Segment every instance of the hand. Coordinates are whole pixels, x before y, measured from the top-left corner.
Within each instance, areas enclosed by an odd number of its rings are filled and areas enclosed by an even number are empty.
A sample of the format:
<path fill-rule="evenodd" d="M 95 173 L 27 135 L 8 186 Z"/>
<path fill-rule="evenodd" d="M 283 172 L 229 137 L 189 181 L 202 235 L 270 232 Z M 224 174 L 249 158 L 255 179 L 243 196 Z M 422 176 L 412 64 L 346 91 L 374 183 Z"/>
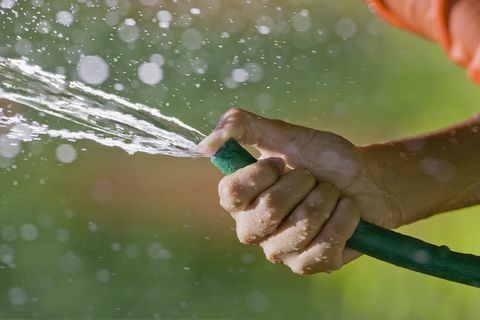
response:
<path fill-rule="evenodd" d="M 309 274 L 334 271 L 360 254 L 345 247 L 346 242 L 352 235 L 360 218 L 378 225 L 389 228 L 402 224 L 400 213 L 393 210 L 391 197 L 374 183 L 361 149 L 338 135 L 264 118 L 240 109 L 232 109 L 223 116 L 214 132 L 198 145 L 198 150 L 210 156 L 214 154 L 230 137 L 245 145 L 253 146 L 262 153 L 259 161 L 223 178 L 219 185 L 220 205 L 230 212 L 236 223 L 236 229 L 239 240 L 247 244 L 260 244 L 268 260 L 283 263 L 299 274 Z"/>

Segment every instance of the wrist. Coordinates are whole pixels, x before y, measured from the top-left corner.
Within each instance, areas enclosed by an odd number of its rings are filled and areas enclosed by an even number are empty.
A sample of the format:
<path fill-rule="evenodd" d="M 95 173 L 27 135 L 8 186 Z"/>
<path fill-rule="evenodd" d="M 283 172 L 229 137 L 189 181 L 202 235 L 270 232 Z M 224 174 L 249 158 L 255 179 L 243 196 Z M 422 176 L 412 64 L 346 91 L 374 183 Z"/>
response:
<path fill-rule="evenodd" d="M 422 181 L 417 179 L 415 164 L 403 149 L 401 140 L 394 143 L 375 144 L 366 146 L 358 147 L 359 152 L 361 153 L 367 178 L 378 189 L 385 204 L 388 209 L 390 227 L 394 228 L 417 221 L 432 215 L 434 210 L 430 210 L 430 206 L 425 206 L 425 202 Z"/>
<path fill-rule="evenodd" d="M 356 146 L 357 150 L 362 163 L 362 174 L 358 180 L 356 192 L 364 197 L 364 202 L 367 203 L 369 208 L 372 203 L 375 203 L 372 208 L 376 213 L 378 220 L 373 222 L 380 226 L 390 228 L 396 228 L 410 222 L 407 218 L 406 208 L 395 188 L 392 187 L 393 183 L 399 180 L 394 176 L 395 170 L 390 169 L 389 163 L 382 153 L 378 145 L 371 145 L 369 146 Z"/>

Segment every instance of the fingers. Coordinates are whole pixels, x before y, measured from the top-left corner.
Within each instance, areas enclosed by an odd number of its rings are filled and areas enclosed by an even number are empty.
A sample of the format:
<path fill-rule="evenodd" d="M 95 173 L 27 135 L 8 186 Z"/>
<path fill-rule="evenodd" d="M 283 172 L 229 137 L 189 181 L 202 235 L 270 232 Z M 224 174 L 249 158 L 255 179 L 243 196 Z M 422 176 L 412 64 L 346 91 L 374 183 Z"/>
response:
<path fill-rule="evenodd" d="M 339 190 L 327 182 L 320 182 L 308 195 L 293 211 L 277 230 L 264 241 L 260 245 L 263 249 L 267 259 L 273 262 L 278 262 L 280 256 L 290 253 L 302 251 L 318 233 L 331 214 L 335 207 L 339 197 Z"/>
<path fill-rule="evenodd" d="M 343 265 L 344 265 L 353 260 L 357 258 L 363 254 L 359 252 L 354 250 L 347 247 L 346 247 L 343 252 Z"/>
<path fill-rule="evenodd" d="M 346 242 L 352 235 L 358 224 L 360 217 L 359 211 L 350 200 L 343 198 L 339 202 L 334 212 L 321 231 L 303 252 L 288 254 L 281 258 L 282 262 L 291 268 L 293 272 L 304 275 L 320 272 L 330 272 L 338 269 L 347 261 L 354 258 L 354 252 L 349 251 L 344 262 L 344 250 Z"/>
<path fill-rule="evenodd" d="M 283 147 L 296 136 L 301 127 L 296 126 L 277 120 L 268 119 L 254 114 L 238 108 L 232 108 L 223 115 L 216 129 L 197 146 L 197 151 L 212 157 L 230 138 L 236 139 L 241 144 L 257 146 L 258 148 L 279 150 L 278 149 Z"/>
<path fill-rule="evenodd" d="M 279 226 L 282 221 L 307 195 L 314 186 L 317 181 L 307 169 L 295 169 L 280 177 L 277 182 L 260 194 L 250 206 L 245 210 L 237 212 L 233 212 L 232 215 L 236 222 L 237 236 L 242 243 L 258 243 L 266 236 L 270 234 Z"/>
<path fill-rule="evenodd" d="M 345 198 L 339 199 L 340 194 L 337 188 L 327 182 L 317 183 L 315 178 L 307 169 L 296 169 L 281 175 L 285 163 L 276 159 L 263 159 L 223 179 L 219 186 L 220 200 L 223 207 L 229 211 L 236 222 L 237 235 L 240 241 L 247 244 L 260 243 L 268 260 L 275 262 L 282 262 L 288 266 L 296 273 L 305 275 L 320 272 L 328 272 L 338 269 L 361 254 L 344 246 L 358 225 L 360 215 L 357 209 L 351 201 Z"/>
<path fill-rule="evenodd" d="M 234 173 L 225 177 L 220 181 L 218 190 L 219 192 L 221 206 L 226 210 L 230 212 L 234 212 L 245 209 L 258 195 L 276 182 L 283 171 L 285 164 L 281 159 L 262 159 L 253 164 L 238 170 Z"/>

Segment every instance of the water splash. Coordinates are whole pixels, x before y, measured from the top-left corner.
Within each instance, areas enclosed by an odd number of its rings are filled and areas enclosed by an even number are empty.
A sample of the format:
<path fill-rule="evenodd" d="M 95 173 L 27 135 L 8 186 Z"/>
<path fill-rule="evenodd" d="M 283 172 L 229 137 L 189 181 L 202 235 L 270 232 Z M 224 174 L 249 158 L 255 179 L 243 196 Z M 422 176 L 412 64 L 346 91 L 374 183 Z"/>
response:
<path fill-rule="evenodd" d="M 130 154 L 141 152 L 182 157 L 189 157 L 198 156 L 194 150 L 195 145 L 205 137 L 202 133 L 175 118 L 162 115 L 158 110 L 139 103 L 133 103 L 121 97 L 95 89 L 78 82 L 66 80 L 64 76 L 47 72 L 38 67 L 27 64 L 24 60 L 10 59 L 4 59 L 0 57 L 0 97 L 29 107 L 37 111 L 38 120 L 33 121 L 18 113 L 8 114 L 7 110 L 0 109 L 0 126 L 9 130 L 7 137 L 13 140 L 30 141 L 38 138 L 43 135 L 70 140 L 91 140 L 106 146 L 113 146 L 121 148 Z M 66 120 L 75 130 L 56 128 L 47 120 L 53 118 Z"/>

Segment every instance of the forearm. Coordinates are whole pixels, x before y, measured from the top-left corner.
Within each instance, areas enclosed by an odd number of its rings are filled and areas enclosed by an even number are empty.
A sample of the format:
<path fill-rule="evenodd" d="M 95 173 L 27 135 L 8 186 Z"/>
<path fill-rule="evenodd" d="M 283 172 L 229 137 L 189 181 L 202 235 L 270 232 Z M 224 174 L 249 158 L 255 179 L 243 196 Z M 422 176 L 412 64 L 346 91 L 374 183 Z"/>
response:
<path fill-rule="evenodd" d="M 381 144 L 366 146 L 361 148 L 367 162 L 372 178 L 380 188 L 386 192 L 401 215 L 404 223 L 409 223 L 439 213 L 473 205 L 480 202 L 480 171 L 479 167 L 480 153 L 480 115 L 469 120 L 447 129 L 423 136 Z"/>

